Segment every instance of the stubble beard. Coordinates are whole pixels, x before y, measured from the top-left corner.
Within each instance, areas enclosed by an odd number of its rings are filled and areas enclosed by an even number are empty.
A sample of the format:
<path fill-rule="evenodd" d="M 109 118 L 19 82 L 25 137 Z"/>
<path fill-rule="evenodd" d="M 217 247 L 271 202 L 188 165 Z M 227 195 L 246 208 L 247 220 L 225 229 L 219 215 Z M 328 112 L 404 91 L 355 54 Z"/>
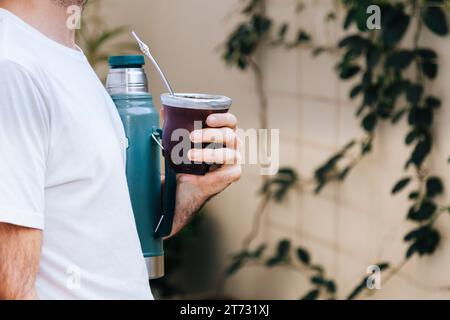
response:
<path fill-rule="evenodd" d="M 53 1 L 59 5 L 63 7 L 68 7 L 74 5 L 81 7 L 83 7 L 86 3 L 89 0 L 51 0 Z"/>

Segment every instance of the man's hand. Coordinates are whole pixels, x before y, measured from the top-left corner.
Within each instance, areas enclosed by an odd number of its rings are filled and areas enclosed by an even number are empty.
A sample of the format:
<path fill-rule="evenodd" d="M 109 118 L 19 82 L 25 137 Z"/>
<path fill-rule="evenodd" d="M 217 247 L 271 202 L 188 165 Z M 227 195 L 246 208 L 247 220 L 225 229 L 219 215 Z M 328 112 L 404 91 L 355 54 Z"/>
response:
<path fill-rule="evenodd" d="M 239 143 L 236 133 L 237 121 L 236 117 L 228 112 L 224 114 L 213 114 L 208 117 L 206 122 L 209 127 L 202 130 L 193 131 L 191 135 L 191 141 L 195 143 L 219 143 L 224 145 L 224 148 L 216 149 L 194 149 L 190 150 L 188 156 L 191 161 L 200 162 L 213 163 L 221 166 L 202 176 L 182 174 L 177 176 L 177 199 L 172 231 L 171 235 L 175 234 L 183 228 L 200 208 L 211 198 L 222 191 L 235 181 L 239 180 L 241 175 L 240 154 L 238 149 Z"/>
<path fill-rule="evenodd" d="M 35 287 L 36 276 L 39 269 L 42 239 L 42 231 L 13 225 L 4 223 L 0 223 L 0 300 L 9 300 L 38 299 Z"/>

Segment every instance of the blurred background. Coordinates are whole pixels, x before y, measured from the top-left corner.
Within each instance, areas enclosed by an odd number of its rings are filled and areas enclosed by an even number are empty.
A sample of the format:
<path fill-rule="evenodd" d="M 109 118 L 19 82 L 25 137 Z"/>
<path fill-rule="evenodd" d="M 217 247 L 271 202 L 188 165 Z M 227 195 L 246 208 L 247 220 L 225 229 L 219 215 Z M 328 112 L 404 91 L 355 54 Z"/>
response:
<path fill-rule="evenodd" d="M 177 91 L 224 94 L 233 98 L 232 112 L 239 118 L 241 128 L 280 128 L 280 172 L 275 176 L 261 176 L 259 165 L 244 165 L 243 179 L 210 202 L 194 222 L 178 236 L 167 242 L 167 277 L 152 283 L 154 295 L 168 299 L 205 299 L 223 297 L 239 299 L 450 299 L 449 193 L 444 189 L 449 179 L 450 127 L 446 121 L 450 118 L 450 90 L 450 41 L 447 22 L 448 14 L 446 1 L 238 0 L 90 0 L 77 38 L 102 79 L 107 73 L 107 55 L 137 52 L 130 35 L 132 28 L 147 42 Z M 375 264 L 381 268 L 381 290 L 367 290 L 368 267 Z M 159 108 L 159 95 L 165 90 L 156 72 L 147 63 L 151 91 Z M 381 8 L 381 29 L 370 29 L 366 23 L 371 15 L 366 10 L 373 3 Z"/>

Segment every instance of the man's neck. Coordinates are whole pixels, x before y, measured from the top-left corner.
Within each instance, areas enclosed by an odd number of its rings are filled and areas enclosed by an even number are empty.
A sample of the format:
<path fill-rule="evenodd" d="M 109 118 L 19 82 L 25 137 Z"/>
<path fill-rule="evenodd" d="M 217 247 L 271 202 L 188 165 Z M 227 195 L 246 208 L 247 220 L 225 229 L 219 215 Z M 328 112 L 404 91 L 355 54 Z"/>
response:
<path fill-rule="evenodd" d="M 75 30 L 68 28 L 67 23 L 68 16 L 66 7 L 58 4 L 58 1 L 46 0 L 0 0 L 0 8 L 3 8 L 11 12 L 42 33 L 51 39 L 67 47 L 75 49 Z"/>

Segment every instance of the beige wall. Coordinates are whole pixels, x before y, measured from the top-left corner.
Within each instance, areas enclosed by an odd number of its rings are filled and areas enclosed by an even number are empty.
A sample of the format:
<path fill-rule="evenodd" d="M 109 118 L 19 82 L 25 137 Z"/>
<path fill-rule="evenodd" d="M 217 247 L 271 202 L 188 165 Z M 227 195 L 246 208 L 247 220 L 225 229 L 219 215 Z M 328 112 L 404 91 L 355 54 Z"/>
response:
<path fill-rule="evenodd" d="M 402 236 L 413 226 L 404 220 L 408 205 L 405 195 L 390 197 L 390 188 L 403 174 L 402 170 L 408 151 L 402 143 L 407 127 L 402 124 L 394 128 L 388 125 L 382 127 L 377 136 L 374 153 L 360 164 L 343 185 L 328 186 L 321 195 L 316 197 L 309 192 L 295 192 L 281 205 L 271 205 L 261 241 L 275 241 L 282 237 L 309 248 L 316 263 L 324 264 L 329 275 L 338 280 L 340 297 L 344 297 L 362 277 L 370 264 L 386 260 L 399 263 L 405 251 Z M 104 0 L 104 12 L 111 25 L 126 24 L 133 27 L 149 44 L 177 90 L 182 91 L 221 93 L 234 98 L 233 112 L 239 117 L 241 128 L 257 127 L 258 106 L 252 76 L 225 67 L 217 49 L 237 21 L 232 14 L 239 0 Z M 296 167 L 303 177 L 311 176 L 312 170 L 352 137 L 362 135 L 354 118 L 356 105 L 348 99 L 349 84 L 337 80 L 334 70 L 335 57 L 328 55 L 313 59 L 308 51 L 274 49 L 261 57 L 270 101 L 270 127 L 281 129 L 281 165 Z M 433 290 L 438 286 L 450 284 L 450 249 L 449 245 L 450 217 L 444 215 L 437 224 L 443 236 L 442 244 L 431 258 L 413 258 L 399 275 L 389 282 L 373 297 L 380 298 L 450 298 L 450 292 Z M 256 166 L 246 166 L 242 180 L 209 204 L 214 218 L 221 227 L 217 235 L 224 243 L 223 258 L 238 246 L 242 237 L 249 228 L 261 179 Z M 233 277 L 227 285 L 227 292 L 242 298 L 298 298 L 309 288 L 306 279 L 300 274 L 281 269 L 270 270 L 250 268 Z M 450 129 L 444 122 L 450 115 L 450 93 L 444 85 L 450 82 L 450 39 L 441 40 L 427 34 L 424 42 L 436 47 L 442 56 L 442 64 L 438 81 L 433 91 L 444 98 L 444 108 L 439 112 L 437 122 L 441 124 L 437 130 L 438 140 L 432 163 L 434 170 L 444 173 L 446 182 L 450 181 L 446 161 L 450 152 L 448 140 Z M 332 24 L 326 27 L 322 18 L 332 0 L 312 0 L 307 13 L 298 18 L 293 16 L 293 0 L 271 0 L 269 8 L 270 14 L 279 19 L 290 19 L 294 24 L 305 26 L 318 42 L 327 43 L 336 41 L 340 27 Z M 156 97 L 164 89 L 154 70 L 148 67 L 152 91 Z"/>

